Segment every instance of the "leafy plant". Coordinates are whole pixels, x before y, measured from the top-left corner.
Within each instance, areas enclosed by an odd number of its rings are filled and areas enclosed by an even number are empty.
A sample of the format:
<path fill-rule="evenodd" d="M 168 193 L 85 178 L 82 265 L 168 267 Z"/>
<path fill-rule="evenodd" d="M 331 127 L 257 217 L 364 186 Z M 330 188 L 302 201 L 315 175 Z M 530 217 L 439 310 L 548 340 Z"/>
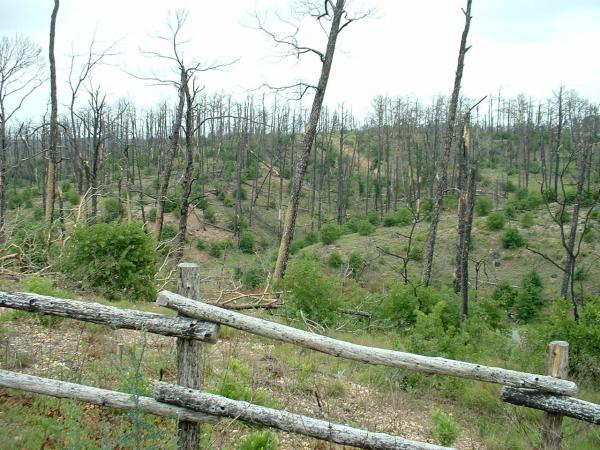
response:
<path fill-rule="evenodd" d="M 520 223 L 523 228 L 529 228 L 533 226 L 534 224 L 534 217 L 532 213 L 528 212 L 527 212 L 522 215 L 520 219 Z"/>
<path fill-rule="evenodd" d="M 255 432 L 248 435 L 243 438 L 237 448 L 237 450 L 276 450 L 279 448 L 278 441 L 276 434 L 270 431 L 264 431 L 262 432 Z"/>
<path fill-rule="evenodd" d="M 502 244 L 505 249 L 514 249 L 523 247 L 526 243 L 525 239 L 519 231 L 518 229 L 514 228 L 510 228 L 503 234 L 502 238 Z"/>
<path fill-rule="evenodd" d="M 460 433 L 461 429 L 457 422 L 449 415 L 437 408 L 433 408 L 431 412 L 431 416 L 433 423 L 433 427 L 432 434 L 438 443 L 444 446 L 452 445 L 457 439 Z"/>
<path fill-rule="evenodd" d="M 488 216 L 487 221 L 487 228 L 490 230 L 499 230 L 503 229 L 506 223 L 506 217 L 503 212 L 493 212 Z"/>
<path fill-rule="evenodd" d="M 114 197 L 109 198 L 105 199 L 102 205 L 102 222 L 111 222 L 120 220 L 123 215 L 123 207 L 121 203 L 118 198 Z"/>
<path fill-rule="evenodd" d="M 487 216 L 491 211 L 493 207 L 493 202 L 491 198 L 487 197 L 480 197 L 476 199 L 475 210 L 478 216 Z"/>
<path fill-rule="evenodd" d="M 338 268 L 342 266 L 343 262 L 342 255 L 337 251 L 333 251 L 329 256 L 327 262 L 330 267 L 334 268 Z"/>
<path fill-rule="evenodd" d="M 103 223 L 90 226 L 76 226 L 71 235 L 71 239 L 67 242 L 62 267 L 63 272 L 72 278 L 79 280 L 89 287 L 99 290 L 110 298 L 129 296 L 135 300 L 153 300 L 155 295 L 154 278 L 156 267 L 156 244 L 139 223 L 127 224 L 114 223 L 108 224 Z"/>
<path fill-rule="evenodd" d="M 328 245 L 333 244 L 336 240 L 340 238 L 342 234 L 342 230 L 338 225 L 334 224 L 325 224 L 321 229 L 321 240 L 323 244 Z"/>
<path fill-rule="evenodd" d="M 245 232 L 241 234 L 239 242 L 239 249 L 244 253 L 248 254 L 252 254 L 254 252 L 255 240 L 255 236 L 248 232 Z"/>

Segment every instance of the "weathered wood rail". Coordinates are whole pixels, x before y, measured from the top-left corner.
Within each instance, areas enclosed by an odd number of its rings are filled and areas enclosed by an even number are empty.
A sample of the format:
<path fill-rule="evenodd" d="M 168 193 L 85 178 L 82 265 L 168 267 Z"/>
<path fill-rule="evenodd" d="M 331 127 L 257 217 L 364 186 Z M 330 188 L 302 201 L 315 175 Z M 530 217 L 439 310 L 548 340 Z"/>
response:
<path fill-rule="evenodd" d="M 158 295 L 157 304 L 174 309 L 190 317 L 222 324 L 258 335 L 297 345 L 335 356 L 377 365 L 382 365 L 430 373 L 454 376 L 522 388 L 532 388 L 564 395 L 573 395 L 577 393 L 577 385 L 571 381 L 540 375 L 527 373 L 436 357 L 431 357 L 385 349 L 368 347 L 339 340 L 231 311 L 200 302 L 194 302 L 180 295 L 167 291 L 161 291 Z"/>
<path fill-rule="evenodd" d="M 215 423 L 219 420 L 215 416 L 159 402 L 152 398 L 141 396 L 134 396 L 128 393 L 109 390 L 73 383 L 2 370 L 0 370 L 0 387 L 18 389 L 38 394 L 71 399 L 119 409 L 129 409 L 138 408 L 143 411 L 152 414 L 176 419 L 202 423 Z"/>
<path fill-rule="evenodd" d="M 35 294 L 14 292 L 16 293 L 0 292 L 0 307 L 3 307 L 64 317 L 99 324 L 103 324 L 113 328 L 143 330 L 150 333 L 209 342 L 213 343 L 217 341 L 219 334 L 219 328 L 218 324 L 177 316 L 167 316 L 159 314 L 128 309 L 119 308 L 98 303 L 57 298 Z"/>
<path fill-rule="evenodd" d="M 570 397 L 550 394 L 530 389 L 524 389 L 509 387 L 504 387 L 501 391 L 501 399 L 506 402 L 520 406 L 524 406 L 552 413 L 570 417 L 595 424 L 600 425 L 600 405 Z"/>
<path fill-rule="evenodd" d="M 297 345 L 334 356 L 367 363 L 464 378 L 505 385 L 500 396 L 503 401 L 546 411 L 542 432 L 543 449 L 559 449 L 562 437 L 561 429 L 562 415 L 600 425 L 600 405 L 569 397 L 577 393 L 577 385 L 566 379 L 568 363 L 568 343 L 560 341 L 551 342 L 548 364 L 548 375 L 539 375 L 460 361 L 364 346 L 335 339 L 192 300 L 199 297 L 197 265 L 182 263 L 179 267 L 179 294 L 163 291 L 158 294 L 157 304 L 177 311 L 177 317 L 113 307 L 96 303 L 54 298 L 35 294 L 0 292 L 0 307 L 10 308 L 53 315 L 106 325 L 110 327 L 139 330 L 177 338 L 177 385 L 159 382 L 152 398 L 0 370 L 0 387 L 19 389 L 39 394 L 78 400 L 116 408 L 138 408 L 145 412 L 178 419 L 178 450 L 196 449 L 199 435 L 197 424 L 201 422 L 214 423 L 223 416 L 305 435 L 332 442 L 367 449 L 438 449 L 445 448 L 382 433 L 376 433 L 326 421 L 201 392 L 201 342 L 216 343 L 222 324 L 261 336 Z"/>
<path fill-rule="evenodd" d="M 367 449 L 420 449 L 425 450 L 444 449 L 449 448 L 405 439 L 387 434 L 358 429 L 343 425 L 334 424 L 328 421 L 261 406 L 243 401 L 232 400 L 222 396 L 206 393 L 172 384 L 159 382 L 154 391 L 154 396 L 158 401 L 176 405 L 215 416 L 233 418 L 249 423 L 266 426 L 289 432 L 300 434 L 340 444 Z"/>

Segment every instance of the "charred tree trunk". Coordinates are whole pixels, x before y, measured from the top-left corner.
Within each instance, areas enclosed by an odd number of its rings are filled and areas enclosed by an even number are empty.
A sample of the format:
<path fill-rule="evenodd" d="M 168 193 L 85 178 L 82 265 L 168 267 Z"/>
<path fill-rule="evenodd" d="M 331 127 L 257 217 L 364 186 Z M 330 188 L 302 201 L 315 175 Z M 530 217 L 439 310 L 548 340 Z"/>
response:
<path fill-rule="evenodd" d="M 278 256 L 273 276 L 274 281 L 283 278 L 289 257 L 290 246 L 293 238 L 297 214 L 300 202 L 300 198 L 304 175 L 306 170 L 311 149 L 313 144 L 330 73 L 338 35 L 341 30 L 340 23 L 344 12 L 345 0 L 337 0 L 334 8 L 331 29 L 329 34 L 326 52 L 322 59 L 322 68 L 311 110 L 309 122 L 306 127 L 303 142 L 303 151 L 298 157 L 292 184 L 292 190 L 285 216 Z"/>
<path fill-rule="evenodd" d="M 428 237 L 426 242 L 424 260 L 424 266 L 422 278 L 422 284 L 426 286 L 429 284 L 431 276 L 434 252 L 438 224 L 443 206 L 443 201 L 447 186 L 447 174 L 454 134 L 454 129 L 456 118 L 456 114 L 459 96 L 465 56 L 470 47 L 467 47 L 466 43 L 470 25 L 471 15 L 471 6 L 472 0 L 467 0 L 467 9 L 463 12 L 465 16 L 465 24 L 461 40 L 457 67 L 453 90 L 449 110 L 441 168 L 438 172 L 438 179 L 435 202 L 431 217 L 431 222 Z"/>
<path fill-rule="evenodd" d="M 58 163 L 58 140 L 59 136 L 58 123 L 58 104 L 57 97 L 56 66 L 54 52 L 56 22 L 59 6 L 59 0 L 55 0 L 51 18 L 49 42 L 50 85 L 51 93 L 50 141 L 48 156 L 46 186 L 45 211 L 45 219 L 51 223 L 53 219 L 56 181 L 56 167 Z"/>

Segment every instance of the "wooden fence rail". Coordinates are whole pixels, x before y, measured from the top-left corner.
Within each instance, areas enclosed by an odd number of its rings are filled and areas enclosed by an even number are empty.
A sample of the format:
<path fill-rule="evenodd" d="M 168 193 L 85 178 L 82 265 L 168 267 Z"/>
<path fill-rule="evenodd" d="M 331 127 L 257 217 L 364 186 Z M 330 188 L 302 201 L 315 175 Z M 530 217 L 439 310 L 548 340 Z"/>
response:
<path fill-rule="evenodd" d="M 114 328 L 141 330 L 156 334 L 205 341 L 213 343 L 217 341 L 219 334 L 219 326 L 213 323 L 177 316 L 167 316 L 159 314 L 128 309 L 124 309 L 97 303 L 57 298 L 28 293 L 17 293 L 0 292 L 0 307 L 8 308 L 54 315 L 94 323 L 107 325 Z"/>
<path fill-rule="evenodd" d="M 154 396 L 158 401 L 177 405 L 189 409 L 217 416 L 233 418 L 246 422 L 304 435 L 336 443 L 365 449 L 414 450 L 448 449 L 439 446 L 405 439 L 387 434 L 358 429 L 343 425 L 334 424 L 328 421 L 261 406 L 242 401 L 233 400 L 220 396 L 206 393 L 176 385 L 161 382 L 155 387 Z"/>
<path fill-rule="evenodd" d="M 178 294 L 162 290 L 158 295 L 157 301 L 159 305 L 171 308 L 190 317 L 226 325 L 258 335 L 297 345 L 335 356 L 377 365 L 382 365 L 430 373 L 454 376 L 522 388 L 531 388 L 564 395 L 573 395 L 577 393 L 577 385 L 571 381 L 540 375 L 436 357 L 430 357 L 397 351 L 364 346 L 343 341 L 227 310 L 200 302 L 195 302 Z"/>
<path fill-rule="evenodd" d="M 143 411 L 152 414 L 182 420 L 204 423 L 216 423 L 218 418 L 207 414 L 159 402 L 152 398 L 140 396 L 134 396 L 128 393 L 109 390 L 73 383 L 2 370 L 0 370 L 0 387 L 18 389 L 33 393 L 61 398 L 66 398 L 118 409 L 127 409 L 138 408 Z"/>

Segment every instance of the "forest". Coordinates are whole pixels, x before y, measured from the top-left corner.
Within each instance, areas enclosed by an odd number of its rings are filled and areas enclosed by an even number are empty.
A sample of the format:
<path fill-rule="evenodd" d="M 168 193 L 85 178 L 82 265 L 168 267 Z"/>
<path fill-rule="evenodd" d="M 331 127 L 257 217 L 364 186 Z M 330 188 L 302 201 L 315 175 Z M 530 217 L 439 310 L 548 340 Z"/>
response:
<path fill-rule="evenodd" d="M 326 93 L 338 41 L 373 13 L 355 10 L 349 1 L 304 2 L 303 15 L 326 31 L 319 47 L 305 46 L 293 31 L 279 34 L 256 16 L 256 33 L 292 58 L 312 58 L 319 62 L 312 81 L 268 86 L 239 97 L 203 85 L 203 74 L 236 65 L 235 59 L 205 64 L 192 59 L 185 38 L 188 13 L 176 11 L 143 56 L 167 62 L 173 78 L 131 73 L 141 84 L 168 86 L 172 97 L 151 107 L 140 107 L 131 99 L 117 99 L 92 76 L 113 56 L 114 48 L 90 38 L 86 53 L 71 56 L 58 99 L 54 41 L 61 32 L 59 0 L 54 0 L 48 36 L 49 54 L 26 35 L 0 35 L 0 291 L 0 295 L 21 292 L 168 315 L 155 301 L 162 290 L 177 291 L 179 263 L 199 265 L 199 299 L 208 304 L 352 343 L 545 375 L 550 341 L 568 341 L 568 379 L 578 384 L 578 399 L 600 403 L 600 106 L 561 83 L 544 98 L 506 95 L 500 87 L 475 99 L 461 94 L 463 72 L 468 72 L 472 0 L 465 0 L 452 80 L 443 87 L 449 94 L 423 100 L 411 95 L 376 95 L 366 115 L 354 112 L 350 104 L 328 104 Z M 546 413 L 502 402 L 498 385 L 330 357 L 222 325 L 217 343 L 202 345 L 201 387 L 209 393 L 439 445 L 465 449 L 600 448 L 600 431 L 596 425 L 566 417 L 556 447 L 544 438 Z M 201 424 L 191 448 L 177 441 L 179 422 L 133 409 L 122 411 L 0 387 L 0 448 L 113 448 L 300 449 L 349 448 L 233 420 Z M 156 381 L 174 380 L 179 349 L 173 340 L 140 331 L 114 329 L 48 314 L 26 312 L 0 307 L 0 369 L 150 396 Z M 34 118 L 23 119 L 22 108 L 49 79 L 48 108 Z"/>

